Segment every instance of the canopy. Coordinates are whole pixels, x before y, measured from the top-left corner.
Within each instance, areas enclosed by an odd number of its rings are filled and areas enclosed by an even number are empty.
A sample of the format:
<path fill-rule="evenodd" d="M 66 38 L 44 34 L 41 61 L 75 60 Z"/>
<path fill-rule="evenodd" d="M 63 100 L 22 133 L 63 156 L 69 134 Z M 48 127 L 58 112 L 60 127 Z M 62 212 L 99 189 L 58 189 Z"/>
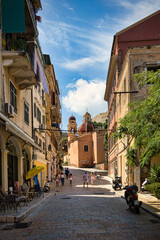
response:
<path fill-rule="evenodd" d="M 43 170 L 44 170 L 44 167 L 42 166 L 37 166 L 39 167 L 35 167 L 31 169 L 27 172 L 25 176 L 26 180 L 27 180 L 33 177 L 39 173 Z"/>

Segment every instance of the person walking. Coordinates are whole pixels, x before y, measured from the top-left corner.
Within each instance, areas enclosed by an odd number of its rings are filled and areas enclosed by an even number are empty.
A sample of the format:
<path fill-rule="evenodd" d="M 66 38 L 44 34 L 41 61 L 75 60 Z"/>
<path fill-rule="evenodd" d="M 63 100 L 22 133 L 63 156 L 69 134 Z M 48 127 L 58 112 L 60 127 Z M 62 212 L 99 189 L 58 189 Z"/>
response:
<path fill-rule="evenodd" d="M 68 167 L 66 170 L 65 168 L 65 174 L 67 179 L 68 179 L 69 173 Z"/>
<path fill-rule="evenodd" d="M 96 180 L 94 173 L 92 172 L 90 176 L 91 180 L 91 183 L 93 186 L 94 182 L 95 178 Z"/>
<path fill-rule="evenodd" d="M 70 186 L 72 186 L 72 173 L 70 173 L 69 176 Z"/>
<path fill-rule="evenodd" d="M 59 177 L 57 173 L 55 179 L 56 183 L 56 187 L 60 186 L 59 185 Z"/>
<path fill-rule="evenodd" d="M 85 183 L 86 184 L 88 188 L 88 180 L 89 176 L 87 172 L 85 172 L 85 174 L 83 176 L 83 187 L 85 187 Z"/>
<path fill-rule="evenodd" d="M 60 175 L 61 179 L 61 183 L 63 187 L 64 185 L 64 175 L 62 171 L 61 173 L 61 177 Z"/>

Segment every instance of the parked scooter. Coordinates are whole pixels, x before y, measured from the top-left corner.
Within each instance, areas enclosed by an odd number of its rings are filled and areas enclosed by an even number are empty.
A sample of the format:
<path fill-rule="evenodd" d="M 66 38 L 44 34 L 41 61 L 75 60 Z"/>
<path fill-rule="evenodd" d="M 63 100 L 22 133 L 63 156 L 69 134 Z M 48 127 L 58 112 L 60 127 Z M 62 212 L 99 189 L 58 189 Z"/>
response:
<path fill-rule="evenodd" d="M 148 181 L 148 179 L 146 177 L 144 181 L 142 184 L 141 188 L 141 192 L 144 192 L 145 190 L 145 186 L 147 185 Z"/>
<path fill-rule="evenodd" d="M 114 190 L 117 190 L 118 187 L 121 191 L 122 184 L 121 177 L 115 177 L 115 180 L 112 181 L 112 186 Z"/>
<path fill-rule="evenodd" d="M 142 204 L 142 201 L 138 201 L 138 197 L 137 193 L 138 191 L 138 187 L 135 185 L 130 185 L 132 186 L 127 186 L 124 188 L 122 188 L 126 190 L 125 193 L 125 197 L 126 201 L 129 206 L 130 211 L 134 212 L 138 214 L 140 213 L 140 208 Z"/>
<path fill-rule="evenodd" d="M 43 191 L 44 192 L 49 192 L 50 190 L 51 184 L 49 180 L 47 181 L 46 182 L 44 186 Z"/>

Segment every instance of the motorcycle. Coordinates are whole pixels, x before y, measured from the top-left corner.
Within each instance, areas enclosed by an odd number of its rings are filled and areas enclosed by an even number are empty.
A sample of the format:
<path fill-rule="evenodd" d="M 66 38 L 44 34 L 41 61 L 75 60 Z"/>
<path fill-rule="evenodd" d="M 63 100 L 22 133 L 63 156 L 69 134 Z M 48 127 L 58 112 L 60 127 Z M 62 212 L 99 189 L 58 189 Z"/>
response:
<path fill-rule="evenodd" d="M 45 186 L 44 184 L 43 192 L 49 192 L 50 190 L 51 185 L 50 181 L 46 181 Z"/>
<path fill-rule="evenodd" d="M 142 184 L 141 188 L 141 192 L 144 192 L 145 190 L 145 186 L 147 185 L 148 181 L 148 179 L 146 177 L 144 181 Z"/>
<path fill-rule="evenodd" d="M 121 191 L 122 184 L 121 177 L 115 177 L 115 180 L 112 181 L 112 186 L 115 191 L 116 191 L 118 187 Z"/>
<path fill-rule="evenodd" d="M 140 208 L 142 204 L 142 201 L 138 201 L 138 197 L 137 193 L 138 191 L 138 187 L 135 185 L 130 185 L 132 186 L 127 186 L 124 188 L 122 188 L 126 190 L 125 193 L 125 197 L 127 204 L 128 206 L 129 204 L 129 208 L 131 212 L 134 212 L 138 214 L 140 213 Z"/>

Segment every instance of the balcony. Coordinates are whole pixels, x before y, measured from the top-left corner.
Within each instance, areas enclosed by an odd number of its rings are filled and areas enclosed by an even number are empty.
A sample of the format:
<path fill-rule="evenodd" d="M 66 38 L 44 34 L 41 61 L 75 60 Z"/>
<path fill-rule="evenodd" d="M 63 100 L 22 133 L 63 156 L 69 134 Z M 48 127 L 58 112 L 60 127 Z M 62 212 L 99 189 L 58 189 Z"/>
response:
<path fill-rule="evenodd" d="M 34 68 L 34 58 L 32 53 L 25 39 L 26 38 L 20 38 L 13 36 L 15 37 L 9 38 L 11 39 L 6 39 L 6 43 L 3 47 L 2 56 L 3 62 L 3 66 L 8 68 L 8 71 L 9 75 L 14 77 L 15 79 L 16 84 L 18 85 L 20 90 L 22 90 L 26 88 L 37 84 L 36 75 L 35 77 Z"/>

